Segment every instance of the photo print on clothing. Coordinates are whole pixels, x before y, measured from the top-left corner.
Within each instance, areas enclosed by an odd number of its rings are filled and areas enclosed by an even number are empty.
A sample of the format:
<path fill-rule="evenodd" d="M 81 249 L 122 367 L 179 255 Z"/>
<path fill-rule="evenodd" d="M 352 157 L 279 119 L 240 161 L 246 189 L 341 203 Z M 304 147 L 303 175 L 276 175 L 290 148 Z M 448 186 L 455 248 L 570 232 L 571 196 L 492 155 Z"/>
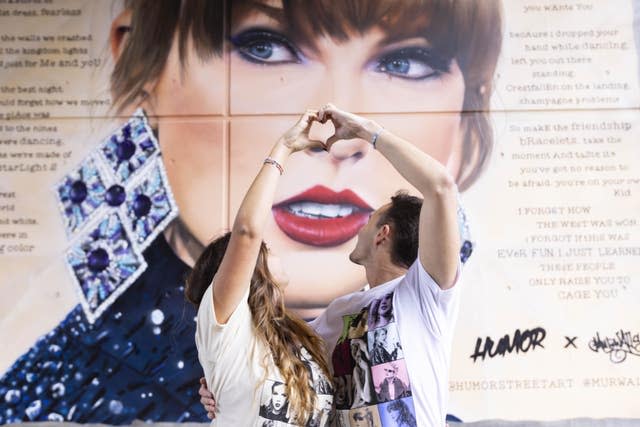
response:
<path fill-rule="evenodd" d="M 333 395 L 323 394 L 319 394 L 316 396 L 315 409 L 314 414 L 310 418 L 307 423 L 305 427 L 324 427 L 330 425 L 332 419 L 333 399 L 334 399 Z"/>
<path fill-rule="evenodd" d="M 334 389 L 329 380 L 323 373 L 321 368 L 312 358 L 308 351 L 303 347 L 301 350 L 301 359 L 307 368 L 312 386 L 316 394 L 320 396 L 333 396 L 334 392 Z"/>
<path fill-rule="evenodd" d="M 325 376 L 320 367 L 312 358 L 308 351 L 303 346 L 301 349 L 301 359 L 307 368 L 312 387 L 316 394 L 315 408 L 314 412 L 307 422 L 306 427 L 319 427 L 329 425 L 331 419 L 334 400 L 334 388 L 327 377 Z"/>
<path fill-rule="evenodd" d="M 260 403 L 260 409 L 259 413 L 260 417 L 260 421 L 279 421 L 287 423 L 289 422 L 289 403 L 285 384 L 278 381 L 266 380 L 263 386 Z M 276 425 L 274 424 L 265 424 L 268 425 Z"/>
<path fill-rule="evenodd" d="M 410 382 L 405 364 L 401 361 L 391 362 L 372 367 L 372 375 L 375 387 L 377 399 L 379 403 L 395 400 L 406 397 L 411 396 Z"/>
<path fill-rule="evenodd" d="M 381 298 L 371 301 L 371 302 L 367 310 L 368 322 L 368 330 L 373 330 L 377 328 L 385 326 L 391 322 L 394 322 L 393 303 L 393 292 L 386 294 Z"/>
<path fill-rule="evenodd" d="M 286 390 L 286 384 L 279 380 L 269 379 L 263 384 L 260 402 L 259 419 L 261 427 L 276 427 L 295 426 L 295 415 L 291 410 Z M 300 352 L 300 356 L 308 371 L 311 385 L 316 394 L 316 398 L 313 412 L 306 421 L 305 427 L 324 427 L 330 425 L 334 398 L 334 389 L 320 367 L 312 358 L 308 351 L 303 347 Z"/>
<path fill-rule="evenodd" d="M 343 331 L 337 342 L 332 355 L 334 374 L 336 413 L 336 426 L 374 426 L 391 427 L 416 425 L 415 411 L 412 398 L 411 386 L 393 310 L 393 292 L 389 292 L 372 301 L 358 313 L 343 315 Z"/>
<path fill-rule="evenodd" d="M 366 342 L 362 339 L 350 339 L 352 357 L 355 362 L 352 379 L 352 384 L 354 393 L 352 407 L 359 407 L 375 403 L 375 397 L 373 387 L 373 382 L 370 369 L 371 363 Z"/>
<path fill-rule="evenodd" d="M 368 321 L 367 312 L 363 311 L 363 312 L 351 315 L 343 316 L 343 330 L 338 342 L 342 342 L 349 338 L 360 338 L 366 333 L 367 329 L 367 323 Z"/>
<path fill-rule="evenodd" d="M 391 324 L 368 332 L 368 340 L 369 352 L 371 356 L 372 365 L 377 365 L 404 358 L 402 351 L 402 349 L 395 324 Z"/>
<path fill-rule="evenodd" d="M 352 404 L 352 375 L 344 375 L 339 377 L 334 377 L 335 393 L 334 397 L 335 399 L 335 404 L 337 409 L 347 409 L 351 408 Z"/>
<path fill-rule="evenodd" d="M 337 343 L 332 355 L 332 363 L 334 371 L 334 377 L 342 377 L 346 375 L 352 375 L 355 364 L 354 358 L 352 357 L 350 340 Z"/>
<path fill-rule="evenodd" d="M 348 412 L 348 421 L 350 426 L 363 427 L 374 427 L 383 425 L 376 410 L 369 407 L 360 408 L 354 409 Z"/>
<path fill-rule="evenodd" d="M 407 427 L 417 427 L 415 412 L 412 398 L 405 398 L 403 399 L 395 400 L 380 405 L 380 417 L 382 426 Z"/>

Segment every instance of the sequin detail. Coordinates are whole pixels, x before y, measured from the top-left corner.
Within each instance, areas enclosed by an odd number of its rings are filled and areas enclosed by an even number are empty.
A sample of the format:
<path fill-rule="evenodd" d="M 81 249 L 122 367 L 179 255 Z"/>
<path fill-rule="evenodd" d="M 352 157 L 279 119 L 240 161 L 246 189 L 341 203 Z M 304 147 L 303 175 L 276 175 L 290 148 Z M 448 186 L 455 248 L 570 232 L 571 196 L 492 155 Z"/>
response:
<path fill-rule="evenodd" d="M 141 254 L 178 214 L 178 209 L 172 194 L 161 159 L 159 145 L 148 123 L 143 111 L 139 109 L 126 123 L 117 129 L 101 143 L 96 151 L 90 154 L 70 173 L 65 176 L 56 186 L 59 206 L 70 242 L 66 257 L 83 309 L 88 320 L 93 323 L 135 280 L 147 267 Z"/>

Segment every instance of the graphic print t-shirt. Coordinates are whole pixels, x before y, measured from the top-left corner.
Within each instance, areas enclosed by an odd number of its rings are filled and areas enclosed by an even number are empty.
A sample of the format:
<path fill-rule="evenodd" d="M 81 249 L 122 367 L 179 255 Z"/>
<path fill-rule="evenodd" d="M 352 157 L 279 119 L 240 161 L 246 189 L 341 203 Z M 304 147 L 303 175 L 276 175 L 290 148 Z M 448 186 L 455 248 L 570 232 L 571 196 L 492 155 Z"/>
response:
<path fill-rule="evenodd" d="M 281 374 L 270 358 L 267 373 L 262 365 L 263 357 L 268 351 L 256 337 L 247 300 L 248 292 L 231 316 L 226 324 L 219 324 L 216 319 L 212 299 L 212 286 L 205 293 L 198 311 L 196 333 L 196 343 L 199 359 L 204 371 L 208 387 L 216 397 L 217 415 L 210 425 L 215 426 L 244 426 L 275 427 L 294 426 L 293 419 Z M 333 389 L 317 363 L 312 359 L 306 349 L 301 348 L 302 358 L 310 373 L 316 395 L 315 411 L 304 426 L 311 427 L 328 426 L 333 400 Z"/>
<path fill-rule="evenodd" d="M 332 302 L 323 315 L 310 324 L 324 340 L 332 360 L 335 390 L 336 426 L 355 426 L 366 425 L 388 427 L 425 426 L 444 427 L 448 394 L 447 387 L 452 333 L 458 308 L 460 270 L 454 288 L 442 291 L 417 259 L 405 275 L 367 291 L 349 294 Z"/>

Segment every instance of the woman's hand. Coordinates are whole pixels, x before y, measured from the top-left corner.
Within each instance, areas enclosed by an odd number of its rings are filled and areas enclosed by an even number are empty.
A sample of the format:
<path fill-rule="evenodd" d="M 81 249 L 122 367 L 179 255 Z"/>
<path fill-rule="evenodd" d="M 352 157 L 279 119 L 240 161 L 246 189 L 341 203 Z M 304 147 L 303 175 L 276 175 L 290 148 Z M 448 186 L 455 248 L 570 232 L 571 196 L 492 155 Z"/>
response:
<path fill-rule="evenodd" d="M 298 151 L 317 147 L 324 148 L 324 144 L 319 141 L 314 141 L 309 138 L 309 131 L 313 122 L 317 120 L 317 110 L 307 110 L 294 126 L 282 135 L 274 145 L 244 197 L 236 214 L 228 246 L 216 275 L 217 279 L 214 284 L 212 295 L 216 319 L 219 324 L 226 323 L 243 298 L 251 282 L 260 250 L 268 218 L 272 217 L 272 207 L 280 175 L 284 173 L 284 166 L 290 154 Z"/>
<path fill-rule="evenodd" d="M 316 140 L 309 139 L 309 131 L 314 121 L 318 121 L 318 114 L 317 110 L 308 109 L 302 116 L 296 124 L 281 136 L 280 140 L 292 153 L 312 148 L 317 148 L 326 149 L 325 145 L 323 142 Z"/>

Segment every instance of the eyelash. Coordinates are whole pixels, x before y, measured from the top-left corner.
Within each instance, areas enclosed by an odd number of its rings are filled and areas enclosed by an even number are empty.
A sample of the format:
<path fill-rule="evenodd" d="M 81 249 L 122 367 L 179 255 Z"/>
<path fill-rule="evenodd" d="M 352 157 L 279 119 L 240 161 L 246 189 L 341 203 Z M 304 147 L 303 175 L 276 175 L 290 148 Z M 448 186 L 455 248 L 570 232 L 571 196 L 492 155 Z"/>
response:
<path fill-rule="evenodd" d="M 391 76 L 408 80 L 419 81 L 438 77 L 450 70 L 451 59 L 446 59 L 431 48 L 417 47 L 407 47 L 398 49 L 384 54 L 372 62 L 375 72 L 385 73 Z M 300 50 L 285 36 L 272 30 L 260 28 L 251 28 L 229 38 L 232 44 L 243 59 L 253 63 L 273 66 L 290 63 L 302 63 L 304 58 Z M 249 52 L 249 49 L 261 43 L 281 46 L 291 56 L 291 60 L 270 61 L 257 57 Z M 394 61 L 418 61 L 433 71 L 427 74 L 416 77 L 408 76 L 388 69 L 386 65 Z"/>
<path fill-rule="evenodd" d="M 432 78 L 436 78 L 450 71 L 451 60 L 443 57 L 432 49 L 420 47 L 408 47 L 392 51 L 375 60 L 374 65 L 376 71 L 389 74 L 393 76 L 409 80 L 422 80 Z M 410 60 L 419 61 L 433 71 L 423 76 L 413 77 L 400 74 L 387 69 L 386 64 L 399 60 L 405 61 Z"/>
<path fill-rule="evenodd" d="M 237 35 L 231 37 L 230 41 L 241 56 L 248 61 L 259 64 L 268 65 L 279 65 L 285 63 L 302 63 L 302 55 L 298 49 L 284 36 L 276 32 L 264 29 L 248 29 Z M 293 60 L 279 61 L 267 61 L 256 57 L 247 51 L 258 43 L 268 43 L 280 45 L 292 56 Z"/>

